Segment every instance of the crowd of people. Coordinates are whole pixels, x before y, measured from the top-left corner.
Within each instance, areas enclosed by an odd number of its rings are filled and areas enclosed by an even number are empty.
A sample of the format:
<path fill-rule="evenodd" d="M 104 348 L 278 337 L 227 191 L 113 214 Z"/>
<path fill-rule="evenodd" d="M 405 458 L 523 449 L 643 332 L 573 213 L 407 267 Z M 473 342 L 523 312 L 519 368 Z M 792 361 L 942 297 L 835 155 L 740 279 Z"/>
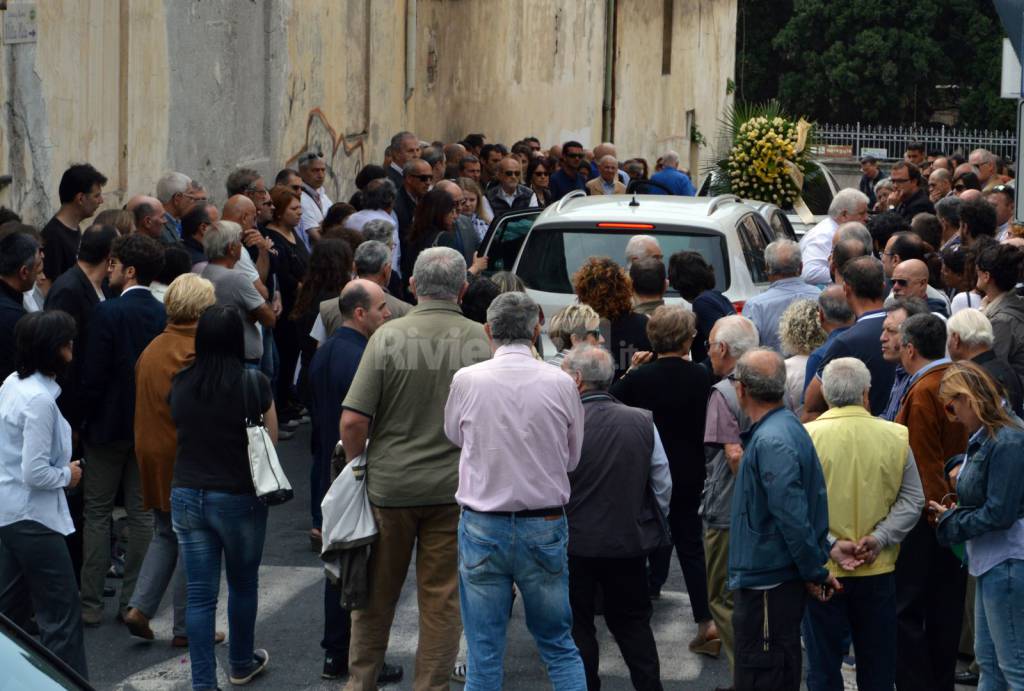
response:
<path fill-rule="evenodd" d="M 118 596 L 117 618 L 135 638 L 154 640 L 151 623 L 168 588 L 173 602 L 173 646 L 189 649 L 193 689 L 216 688 L 215 645 L 227 639 L 230 683 L 243 685 L 267 669 L 271 654 L 257 645 L 258 573 L 270 508 L 255 495 L 246 430 L 257 419 L 279 444 L 310 423 L 310 543 L 317 552 L 331 550 L 325 496 L 346 462 L 361 456 L 377 535 L 367 557 L 324 585 L 323 677 L 362 691 L 402 679 L 405 670 L 385 661 L 391 625 L 414 554 L 419 621 L 414 687 L 442 690 L 453 678 L 472 690 L 501 688 L 507 621 L 518 598 L 554 689 L 600 689 L 596 617 L 603 614 L 637 689 L 662 689 L 658 644 L 649 622 L 676 553 L 697 629 L 689 651 L 728 660 L 736 689 L 798 689 L 805 675 L 810 690 L 842 688 L 842 665 L 854 664 L 859 689 L 952 690 L 955 679 L 993 688 L 1024 688 L 1024 473 L 1019 463 L 1024 366 L 1024 229 L 1015 226 L 1009 171 L 990 152 L 931 157 L 917 144 L 887 174 L 865 157 L 861 185 L 837 192 L 826 216 L 797 242 L 780 237 L 763 252 L 768 286 L 736 312 L 706 259 L 694 251 L 664 256 L 656 237 L 634 235 L 622 257 L 588 257 L 571 278 L 577 303 L 544 316 L 517 275 L 489 270 L 480 242 L 496 215 L 554 202 L 570 192 L 694 194 L 693 182 L 670 150 L 649 169 L 645 159 L 617 160 L 614 146 L 551 145 L 528 136 L 508 149 L 475 133 L 448 145 L 401 132 L 392 137 L 383 165 L 364 166 L 348 203 L 328 199 L 324 156 L 308 151 L 269 184 L 252 168 L 232 171 L 220 206 L 203 184 L 175 171 L 119 209 L 100 212 L 106 178 L 89 164 L 72 165 L 60 179 L 58 213 L 39 231 L 5 209 L 0 241 L 0 609 L 84 677 L 88 675 L 82 627 L 103 625 L 105 597 Z M 228 578 L 228 632 L 214 627 L 222 562 Z M 978 670 L 956 671 L 958 650 L 975 658 Z M 116 504 L 128 515 L 123 535 L 111 523 Z M 110 572 L 121 578 L 120 593 L 106 584 Z M 362 606 L 345 609 L 355 586 Z M 555 351 L 544 352 L 543 323 Z M 469 656 L 456 659 L 463 633 Z"/>

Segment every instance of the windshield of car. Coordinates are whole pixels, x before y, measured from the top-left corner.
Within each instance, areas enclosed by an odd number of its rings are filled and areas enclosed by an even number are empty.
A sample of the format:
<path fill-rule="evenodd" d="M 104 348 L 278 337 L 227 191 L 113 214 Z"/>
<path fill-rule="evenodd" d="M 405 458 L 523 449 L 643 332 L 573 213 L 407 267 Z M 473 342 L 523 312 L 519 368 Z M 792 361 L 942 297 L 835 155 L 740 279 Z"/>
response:
<path fill-rule="evenodd" d="M 517 275 L 532 289 L 556 293 L 573 293 L 571 277 L 589 257 L 610 257 L 625 268 L 625 248 L 629 240 L 637 231 L 623 231 L 542 226 L 529 235 L 516 270 Z M 671 232 L 652 230 L 645 232 L 658 240 L 667 264 L 672 254 L 681 251 L 694 251 L 699 253 L 714 267 L 716 278 L 716 289 L 724 292 L 729 286 L 729 278 L 725 263 L 725 239 L 723 235 L 699 229 L 677 228 Z M 677 293 L 670 288 L 667 295 L 675 297 Z"/>
<path fill-rule="evenodd" d="M 0 629 L 0 669 L 3 669 L 4 680 L 0 686 L 6 689 L 77 689 L 84 688 L 73 681 L 42 655 L 34 651 L 15 636 L 4 624 Z"/>

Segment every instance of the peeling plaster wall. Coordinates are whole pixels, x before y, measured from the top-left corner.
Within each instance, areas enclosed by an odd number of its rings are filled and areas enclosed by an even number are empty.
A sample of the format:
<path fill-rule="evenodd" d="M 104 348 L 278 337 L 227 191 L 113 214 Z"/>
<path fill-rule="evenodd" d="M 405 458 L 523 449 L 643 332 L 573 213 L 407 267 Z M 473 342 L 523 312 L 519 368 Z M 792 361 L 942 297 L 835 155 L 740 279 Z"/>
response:
<path fill-rule="evenodd" d="M 411 98 L 406 99 L 406 0 L 37 0 L 39 43 L 0 47 L 0 79 L 6 101 L 0 121 L 0 160 L 16 180 L 0 197 L 32 222 L 43 223 L 57 208 L 57 183 L 68 163 L 88 160 L 108 176 L 107 206 L 119 206 L 131 194 L 152 191 L 161 173 L 177 169 L 204 183 L 216 201 L 223 201 L 225 176 L 237 165 L 256 166 L 268 179 L 308 148 L 324 152 L 329 168 L 328 188 L 333 199 L 347 199 L 355 173 L 364 163 L 379 162 L 392 133 L 407 128 L 425 139 L 453 140 L 471 131 L 484 131 L 491 141 L 511 142 L 531 134 L 548 144 L 575 137 L 589 147 L 601 140 L 606 1 L 596 0 L 417 0 L 415 76 Z M 686 112 L 694 109 L 698 128 L 711 139 L 728 98 L 724 85 L 732 74 L 737 0 L 675 0 L 672 75 L 661 76 L 662 0 L 618 0 L 615 81 L 615 137 L 621 156 L 642 154 L 652 161 L 667 146 L 691 154 Z"/>

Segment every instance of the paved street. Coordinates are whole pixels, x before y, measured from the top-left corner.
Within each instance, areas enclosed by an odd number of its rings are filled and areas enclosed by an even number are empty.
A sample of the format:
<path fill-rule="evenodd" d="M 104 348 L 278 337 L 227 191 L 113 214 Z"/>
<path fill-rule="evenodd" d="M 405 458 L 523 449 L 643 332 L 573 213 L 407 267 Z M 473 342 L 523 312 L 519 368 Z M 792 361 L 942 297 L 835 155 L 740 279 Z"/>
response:
<path fill-rule="evenodd" d="M 267 673 L 250 686 L 265 689 L 338 689 L 341 684 L 320 680 L 322 654 L 319 643 L 322 632 L 322 569 L 308 542 L 308 451 L 309 425 L 301 427 L 295 438 L 278 445 L 282 461 L 296 492 L 296 500 L 271 510 L 260 578 L 260 604 L 256 635 L 257 646 L 268 649 L 271 659 Z M 158 640 L 148 644 L 131 639 L 122 625 L 115 623 L 116 599 L 108 600 L 106 623 L 98 628 L 85 630 L 91 678 L 97 689 L 164 691 L 189 688 L 190 668 L 187 652 L 171 649 L 170 593 L 153 625 Z M 668 585 L 655 605 L 654 630 L 659 646 L 666 689 L 705 691 L 728 683 L 728 668 L 724 658 L 716 660 L 691 654 L 685 646 L 696 632 L 678 565 L 674 564 Z M 517 602 L 510 625 L 505 677 L 507 689 L 533 690 L 550 688 L 536 650 L 525 625 L 521 603 Z M 406 680 L 390 688 L 410 689 L 416 642 L 416 602 L 411 572 L 392 631 L 388 660 L 406 666 Z M 603 654 L 602 673 L 605 689 L 631 689 L 627 671 L 613 640 L 599 622 Z M 217 647 L 221 688 L 230 687 L 224 674 L 227 661 L 227 646 Z M 226 587 L 223 583 L 218 611 L 218 629 L 226 631 Z M 452 689 L 462 689 L 460 684 L 452 683 Z"/>

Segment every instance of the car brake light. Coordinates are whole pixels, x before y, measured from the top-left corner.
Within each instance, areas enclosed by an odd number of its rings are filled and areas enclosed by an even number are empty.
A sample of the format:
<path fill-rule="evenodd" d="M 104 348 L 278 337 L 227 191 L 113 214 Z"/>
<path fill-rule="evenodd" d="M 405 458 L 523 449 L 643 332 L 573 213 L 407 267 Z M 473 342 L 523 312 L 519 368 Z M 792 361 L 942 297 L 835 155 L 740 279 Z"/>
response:
<path fill-rule="evenodd" d="M 732 303 L 735 310 L 737 314 L 741 314 L 745 305 L 745 301 L 733 301 Z"/>
<path fill-rule="evenodd" d="M 603 222 L 596 224 L 598 228 L 634 229 L 648 229 L 646 230 L 654 229 L 655 225 L 644 223 L 623 223 Z"/>

